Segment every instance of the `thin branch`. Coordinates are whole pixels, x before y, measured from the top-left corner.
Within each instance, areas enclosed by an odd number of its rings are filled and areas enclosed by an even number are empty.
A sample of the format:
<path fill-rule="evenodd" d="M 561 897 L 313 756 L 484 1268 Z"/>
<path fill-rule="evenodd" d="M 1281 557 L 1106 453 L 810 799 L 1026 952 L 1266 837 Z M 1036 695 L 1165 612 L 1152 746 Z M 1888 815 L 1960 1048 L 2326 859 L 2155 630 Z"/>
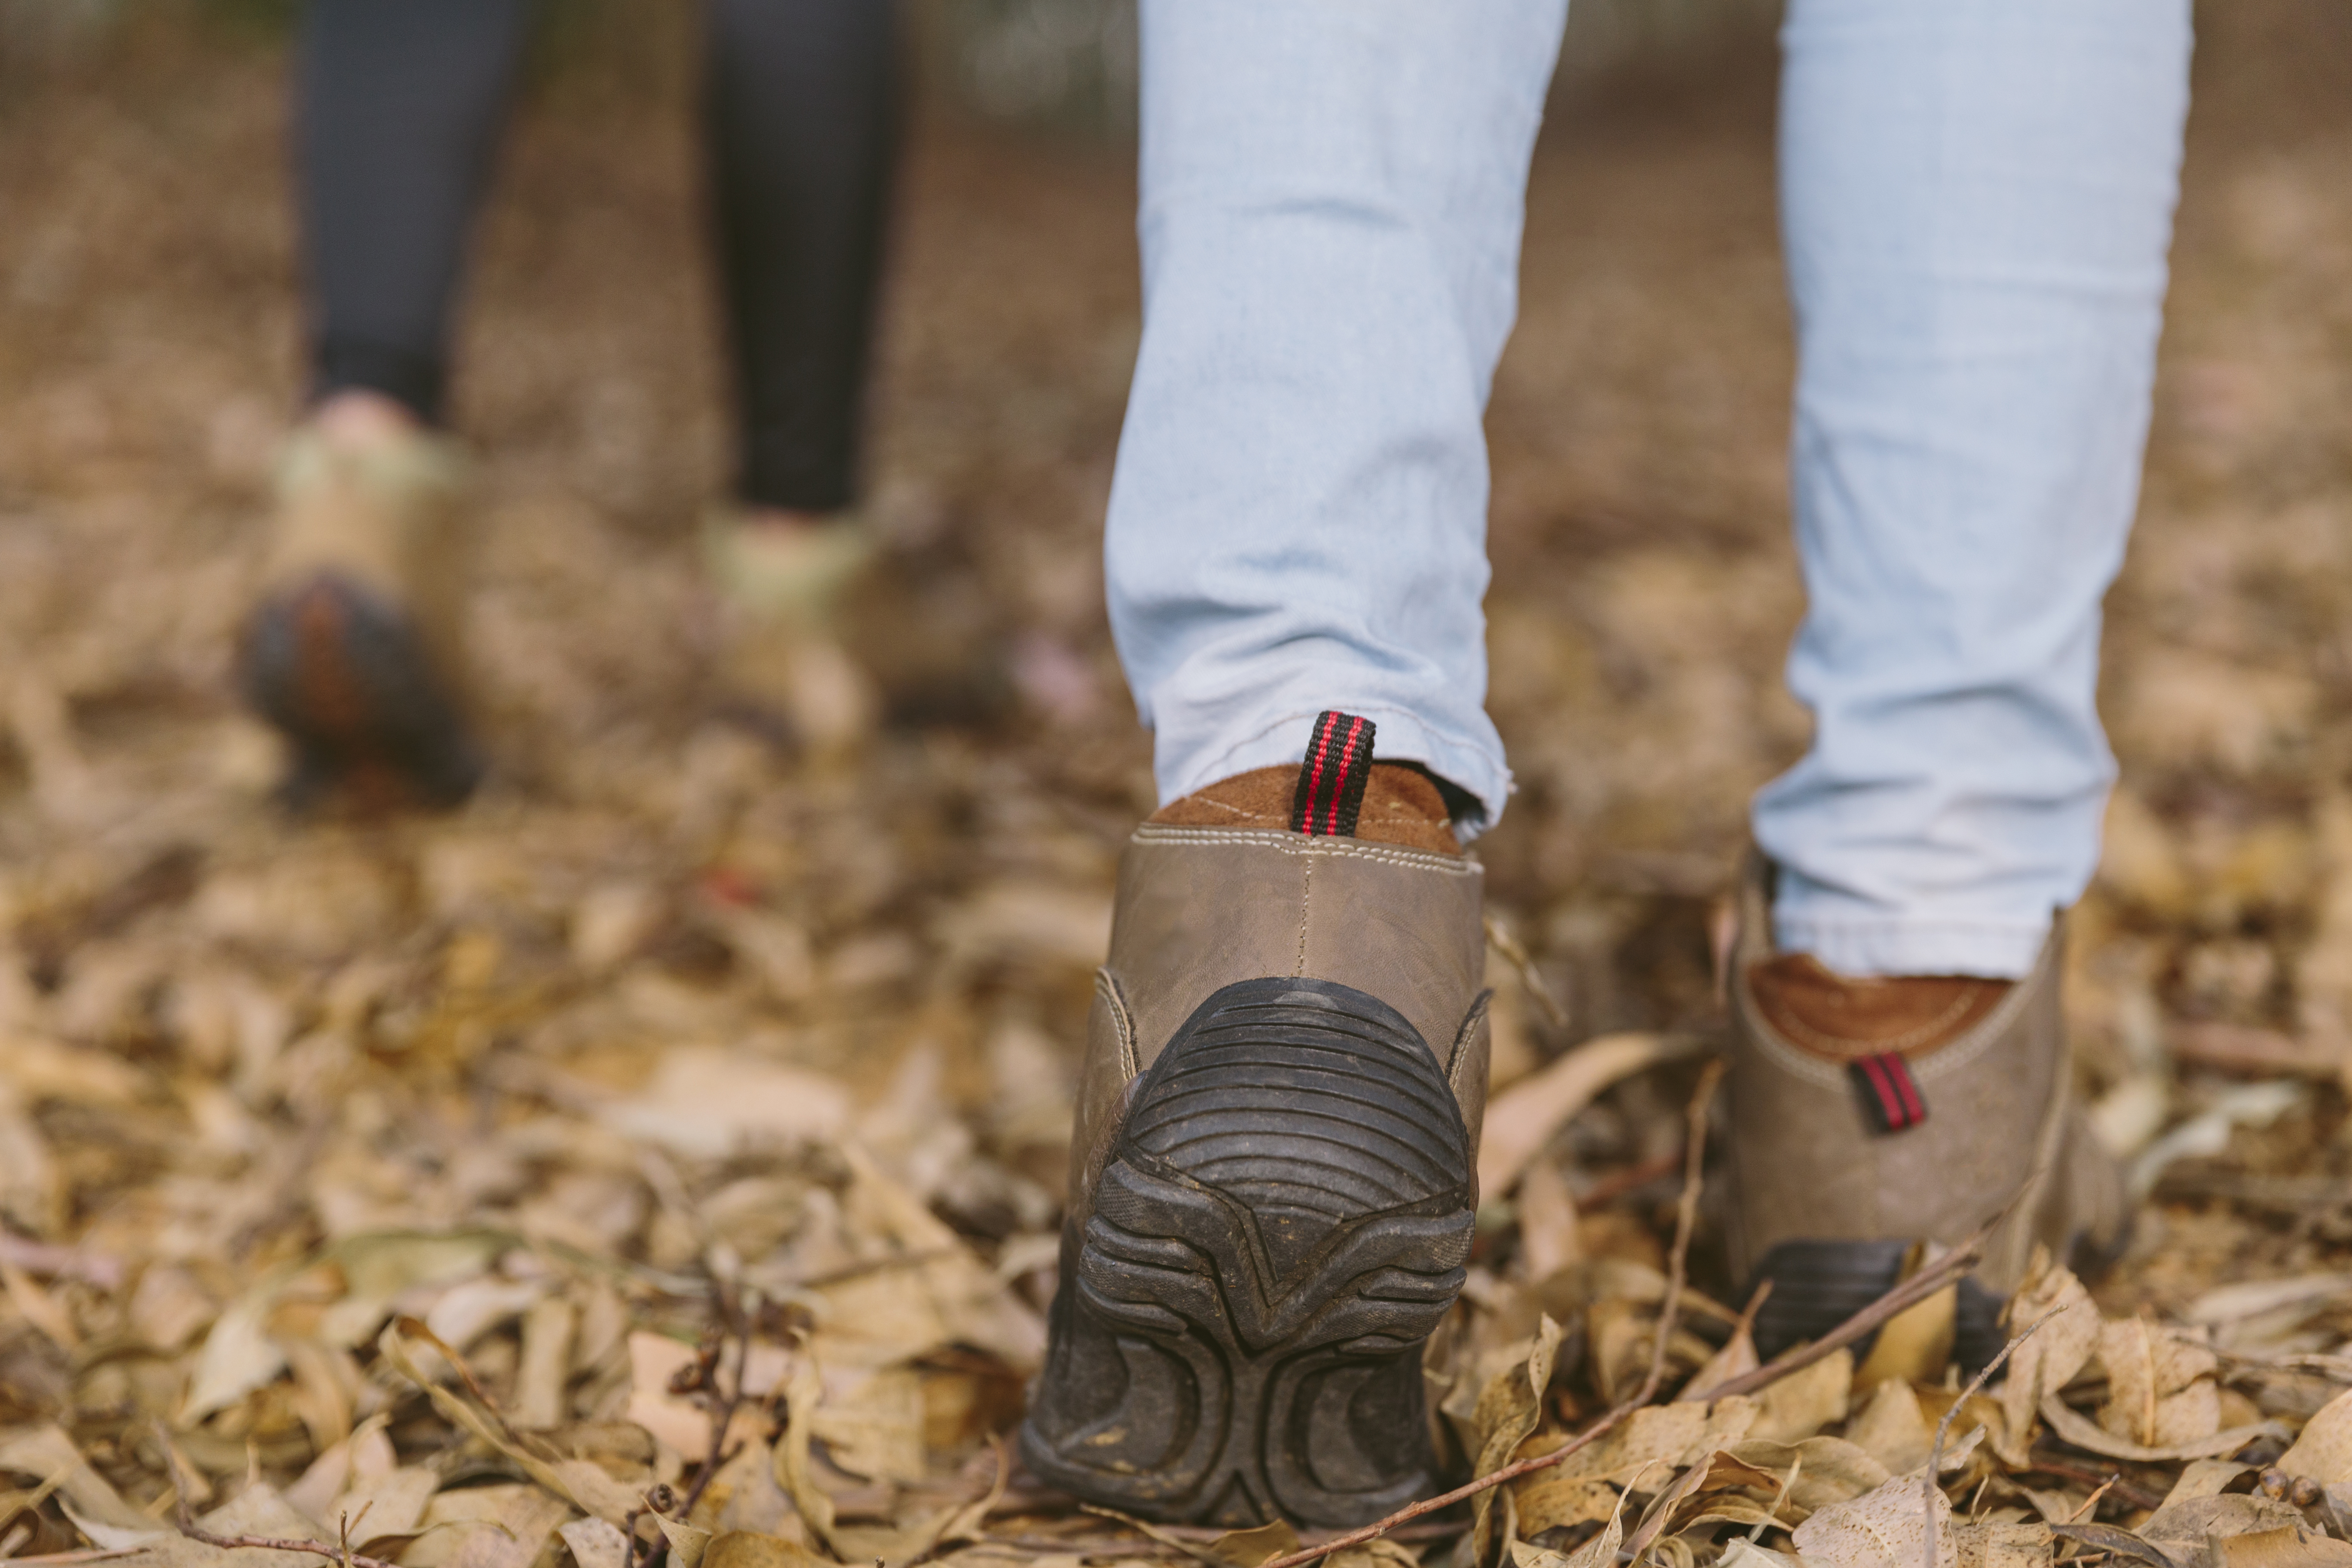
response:
<path fill-rule="evenodd" d="M 723 1464 L 732 1457 L 724 1451 L 724 1441 L 744 1400 L 751 1336 L 749 1314 L 737 1310 L 730 1291 L 722 1282 L 718 1288 L 715 1299 L 723 1323 L 736 1333 L 739 1345 L 732 1391 L 720 1397 L 725 1348 L 723 1338 L 710 1372 L 709 1395 L 712 1407 L 710 1436 L 705 1461 L 678 1510 L 678 1518 L 689 1521 L 694 1509 Z"/>
<path fill-rule="evenodd" d="M 1970 1399 L 1978 1394 L 2017 1349 L 2062 1310 L 2053 1308 L 2009 1341 L 1996 1355 L 1981 1369 L 1946 1411 L 1935 1432 L 1923 1483 L 1923 1521 L 1926 1532 L 1926 1568 L 1937 1568 L 1937 1554 L 1933 1507 L 1938 1484 L 1937 1479 L 1944 1444 L 1954 1420 Z"/>
<path fill-rule="evenodd" d="M 1528 994 L 1537 1004 L 1553 1027 L 1566 1030 L 1570 1021 L 1566 1010 L 1553 995 L 1525 947 L 1489 914 L 1484 920 L 1485 933 L 1488 942 L 1517 971 Z"/>
<path fill-rule="evenodd" d="M 187 1538 L 225 1550 L 257 1549 L 306 1553 L 354 1568 L 400 1568 L 397 1564 L 366 1555 L 349 1552 L 347 1543 L 339 1547 L 306 1539 L 243 1535 L 228 1536 L 205 1530 L 196 1522 L 188 1500 L 187 1481 L 160 1421 L 152 1424 L 163 1448 L 173 1489 L 176 1528 Z"/>
<path fill-rule="evenodd" d="M 2097 1470 L 2074 1465 L 2037 1451 L 2025 1473 L 2041 1473 L 2091 1485 L 2109 1485 L 2119 1500 L 2136 1508 L 2152 1510 L 2161 1505 L 2162 1496 L 2137 1486 L 2127 1479 L 2117 1479 L 2118 1472 L 2103 1479 Z"/>
<path fill-rule="evenodd" d="M 1664 1376 L 1669 1342 L 1678 1321 L 1686 1278 L 1687 1256 L 1695 1228 L 1701 1191 L 1708 1111 L 1727 1065 L 1719 1057 L 1707 1063 L 1686 1110 L 1687 1127 L 1684 1184 L 1677 1205 L 1676 1226 L 1670 1254 L 1669 1278 L 1648 1372 L 1635 1403 L 1645 1404 L 1655 1394 Z"/>
<path fill-rule="evenodd" d="M 1523 1476 L 1555 1466 L 1599 1440 L 1635 1410 L 1649 1403 L 1663 1377 L 1664 1352 L 1677 1315 L 1697 1205 L 1698 1174 L 1703 1168 L 1703 1137 L 1706 1109 L 1723 1069 L 1720 1062 L 1710 1063 L 1693 1099 L 1690 1113 L 1693 1131 L 1686 1165 L 1685 1193 L 1680 1203 L 1668 1284 L 1649 1373 L 1640 1391 L 1602 1415 L 1593 1426 L 1559 1448 L 1511 1463 L 1444 1493 L 1405 1507 L 1375 1522 L 1260 1564 L 1258 1568 L 1302 1568 L 1333 1553 L 1379 1538 L 1414 1520 L 1449 1508 Z"/>
<path fill-rule="evenodd" d="M 1211 1568 L 1223 1568 L 1223 1561 L 1205 1548 L 1182 1540 L 1141 1519 L 1106 1506 L 1082 1502 L 1078 1506 L 1080 1511 L 1112 1520 L 1126 1525 L 1156 1542 Z"/>
<path fill-rule="evenodd" d="M 1668 1286 L 1654 1345 L 1650 1369 L 1635 1402 L 1644 1405 L 1654 1397 L 1663 1381 L 1669 1342 L 1677 1322 L 1686 1272 L 1687 1254 L 1694 1233 L 1703 1179 L 1704 1157 L 1709 1107 L 1727 1064 L 1719 1057 L 1708 1063 L 1687 1107 L 1686 1162 L 1684 1184 L 1677 1208 L 1676 1228 L 1671 1252 Z M 1635 1532 L 1626 1547 L 1631 1562 L 1638 1564 L 1664 1525 L 1671 1508 L 1660 1508 Z"/>

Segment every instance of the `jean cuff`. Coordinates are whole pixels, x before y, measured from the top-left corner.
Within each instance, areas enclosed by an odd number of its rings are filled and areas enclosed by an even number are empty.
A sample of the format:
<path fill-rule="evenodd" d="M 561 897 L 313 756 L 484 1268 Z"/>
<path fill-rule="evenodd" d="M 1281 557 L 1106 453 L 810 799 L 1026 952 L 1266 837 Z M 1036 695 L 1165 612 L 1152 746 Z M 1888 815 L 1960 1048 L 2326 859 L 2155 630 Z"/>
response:
<path fill-rule="evenodd" d="M 1849 977 L 1946 975 L 2015 980 L 2031 974 L 2051 931 L 2051 921 L 2011 921 L 1902 918 L 1838 919 L 1785 913 L 1776 908 L 1773 917 L 1775 943 L 1781 952 L 1809 953 L 1833 971 Z"/>

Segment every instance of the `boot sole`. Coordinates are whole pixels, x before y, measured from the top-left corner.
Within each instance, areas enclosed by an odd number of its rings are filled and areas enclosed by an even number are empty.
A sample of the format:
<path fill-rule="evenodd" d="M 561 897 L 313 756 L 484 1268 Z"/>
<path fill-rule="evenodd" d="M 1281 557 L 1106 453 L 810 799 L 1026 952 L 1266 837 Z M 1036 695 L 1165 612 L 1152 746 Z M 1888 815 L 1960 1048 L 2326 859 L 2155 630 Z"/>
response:
<path fill-rule="evenodd" d="M 1768 1360 L 1798 1344 L 1818 1339 L 1887 1293 L 1900 1282 L 1904 1261 L 1912 1243 L 1899 1239 L 1833 1241 L 1792 1239 L 1771 1247 L 1756 1268 L 1755 1281 L 1771 1280 L 1773 1289 L 1756 1316 L 1752 1334 L 1759 1357 Z M 2006 1345 L 2009 1335 L 2000 1320 L 2007 1301 L 1973 1277 L 1962 1277 L 1957 1287 L 1952 1359 L 1966 1375 L 1981 1371 Z M 2095 1279 L 2123 1254 L 2131 1234 L 2128 1221 L 2119 1237 L 2104 1248 L 2080 1237 L 2069 1250 L 2068 1265 L 2083 1278 Z M 1853 1348 L 1857 1363 L 1867 1355 L 1876 1337 L 1874 1332 L 1857 1340 Z"/>
<path fill-rule="evenodd" d="M 1325 981 L 1267 978 L 1229 985 L 1204 1003 L 1137 1084 L 1082 1234 L 1066 1234 L 1049 1361 L 1021 1440 L 1027 1466 L 1049 1485 L 1155 1520 L 1245 1526 L 1284 1517 L 1318 1526 L 1364 1523 L 1431 1489 L 1435 1478 L 1421 1378 L 1421 1346 L 1460 1293 L 1474 1226 L 1474 1177 L 1466 1129 L 1436 1058 L 1409 1023 L 1374 996 Z"/>
<path fill-rule="evenodd" d="M 485 769 L 456 704 L 451 700 L 407 619 L 378 595 L 336 575 L 323 574 L 259 607 L 248 625 L 240 659 L 241 683 L 252 707 L 287 736 L 295 748 L 295 765 L 282 793 L 290 805 L 305 806 L 330 791 L 352 786 L 368 794 L 404 796 L 435 807 L 457 804 L 473 791 Z"/>

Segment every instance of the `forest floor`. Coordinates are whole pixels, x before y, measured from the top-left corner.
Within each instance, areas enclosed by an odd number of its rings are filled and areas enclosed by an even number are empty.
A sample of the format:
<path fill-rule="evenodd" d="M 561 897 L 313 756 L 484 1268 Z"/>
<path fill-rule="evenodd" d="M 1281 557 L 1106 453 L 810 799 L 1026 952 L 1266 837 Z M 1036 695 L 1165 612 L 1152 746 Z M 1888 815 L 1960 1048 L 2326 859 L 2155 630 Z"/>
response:
<path fill-rule="evenodd" d="M 518 116 L 471 279 L 456 421 L 478 453 L 483 577 L 473 614 L 494 775 L 454 815 L 292 820 L 271 803 L 279 758 L 232 695 L 233 637 L 257 570 L 271 466 L 300 382 L 281 53 L 268 39 L 163 20 L 0 88 L 0 1555 L 264 1561 L 168 1533 L 179 1500 L 220 1535 L 331 1538 L 417 1568 L 615 1568 L 652 1549 L 656 1483 L 693 1489 L 712 1446 L 711 1385 L 740 1398 L 714 1481 L 665 1529 L 680 1558 L 1136 1557 L 1257 1563 L 1270 1543 L 1139 1533 L 1039 1491 L 1003 1458 L 1051 1298 L 1073 1071 L 1122 838 L 1154 801 L 1101 609 L 1098 531 L 1138 329 L 1131 152 L 916 112 L 901 197 L 870 467 L 890 606 L 867 627 L 892 710 L 855 758 L 810 758 L 724 721 L 709 694 L 693 538 L 727 447 L 689 121 L 675 53 L 550 70 Z M 2246 1493 L 2215 1538 L 2284 1517 L 2256 1479 L 2352 1370 L 2352 33 L 2318 0 L 2262 0 L 2206 26 L 2142 522 L 2110 605 L 2104 699 L 2122 770 L 2101 878 L 2074 918 L 2067 999 L 2082 1089 L 2145 1197 L 2132 1250 L 2086 1309 L 2052 1275 L 2075 1364 L 2016 1379 L 1950 1494 L 1969 1515 L 1959 1553 L 2051 1552 L 2050 1520 L 2141 1527 L 2169 1490 Z M 1431 1374 L 1462 1460 L 1539 1449 L 1601 1414 L 1654 1342 L 1695 1060 L 1675 1047 L 1720 1026 L 1709 937 L 1743 845 L 1748 795 L 1799 754 L 1808 721 L 1780 685 L 1802 595 L 1787 534 L 1788 322 L 1773 221 L 1769 60 L 1738 58 L 1703 75 L 1607 83 L 1554 116 L 1533 174 L 1521 321 L 1494 391 L 1493 703 L 1521 789 L 1479 853 L 1497 927 L 1528 962 L 1494 963 L 1498 1091 L 1614 1035 L 1633 1065 L 1544 1143 L 1526 1203 L 1489 1193 L 1472 1291 Z M 1683 1568 L 1724 1551 L 1726 1521 L 1822 1521 L 1798 1549 L 1838 1562 L 1853 1507 L 1927 1458 L 1923 1426 L 1955 1398 L 1933 1344 L 1895 1370 L 1843 1353 L 1751 1400 L 1661 1407 L 1643 1441 L 1516 1489 L 1467 1556 L 1571 1548 L 1662 1495 L 1655 1547 Z M 1667 1371 L 1727 1356 L 1731 1301 L 1687 1310 Z M 2300 1451 L 2352 1489 L 2352 1406 Z M 2098 1407 L 2035 1439 L 2038 1396 Z M 1696 1288 L 1727 1295 L 1698 1238 Z"/>

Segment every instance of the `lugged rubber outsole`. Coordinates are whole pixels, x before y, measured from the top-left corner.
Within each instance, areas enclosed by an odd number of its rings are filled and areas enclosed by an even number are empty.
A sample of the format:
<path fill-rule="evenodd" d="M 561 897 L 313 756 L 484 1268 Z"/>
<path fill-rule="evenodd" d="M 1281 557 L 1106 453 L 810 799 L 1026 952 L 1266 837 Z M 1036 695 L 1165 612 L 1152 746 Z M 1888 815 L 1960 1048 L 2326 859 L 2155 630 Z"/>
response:
<path fill-rule="evenodd" d="M 1833 1241 L 1793 1240 L 1778 1244 L 1764 1256 L 1755 1272 L 1757 1280 L 1770 1279 L 1774 1287 L 1757 1314 L 1753 1332 L 1758 1355 L 1767 1360 L 1801 1342 L 1816 1340 L 1880 1298 L 1898 1283 L 1910 1242 L 1899 1239 Z M 1958 1284 L 1952 1358 L 1969 1374 L 1981 1369 L 2004 1345 L 2006 1338 L 1999 1321 L 2003 1301 L 1973 1278 L 1964 1276 Z M 1867 1355 L 1874 1332 L 1853 1344 L 1856 1360 Z"/>
<path fill-rule="evenodd" d="M 451 805 L 467 797 L 485 770 L 460 714 L 434 672 L 423 645 L 405 617 L 378 596 L 334 574 L 326 574 L 263 605 L 248 624 L 240 659 L 241 682 L 252 705 L 293 742 L 297 760 L 284 793 L 296 806 L 347 780 L 379 774 L 395 779 L 428 805 Z"/>
<path fill-rule="evenodd" d="M 1198 1008 L 1137 1085 L 1081 1234 L 1066 1233 L 1047 1364 L 1021 1439 L 1024 1461 L 1040 1479 L 1082 1497 L 1159 1520 L 1246 1526 L 1281 1517 L 1318 1526 L 1365 1523 L 1430 1489 L 1433 1481 L 1419 1350 L 1460 1291 L 1473 1233 L 1475 1182 L 1466 1129 L 1436 1057 L 1406 1019 L 1370 994 L 1326 981 L 1251 980 L 1223 988 Z"/>

